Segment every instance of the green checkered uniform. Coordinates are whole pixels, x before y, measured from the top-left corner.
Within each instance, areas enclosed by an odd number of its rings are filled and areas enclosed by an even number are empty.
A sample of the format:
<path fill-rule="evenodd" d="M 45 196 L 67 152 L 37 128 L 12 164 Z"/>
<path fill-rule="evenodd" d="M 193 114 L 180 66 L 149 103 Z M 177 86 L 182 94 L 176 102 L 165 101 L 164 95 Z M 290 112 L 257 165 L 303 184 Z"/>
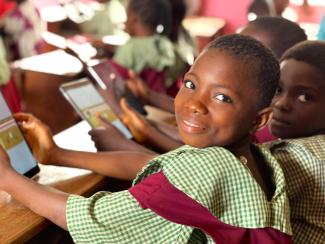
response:
<path fill-rule="evenodd" d="M 175 55 L 174 48 L 172 42 L 166 37 L 158 34 L 153 36 L 143 37 L 133 37 L 128 40 L 127 43 L 119 47 L 116 51 L 114 55 L 113 60 L 126 68 L 131 69 L 137 73 L 141 73 L 145 68 L 149 68 L 153 69 L 157 71 L 161 71 L 168 67 L 174 66 L 175 62 Z"/>
<path fill-rule="evenodd" d="M 225 223 L 235 226 L 247 228 L 256 228 L 271 227 L 287 234 L 291 234 L 290 220 L 287 197 L 285 190 L 284 178 L 281 168 L 275 159 L 264 146 L 258 147 L 272 171 L 276 189 L 272 200 L 268 202 L 264 193 L 251 174 L 248 168 L 244 165 L 229 151 L 220 147 L 211 147 L 199 149 L 188 146 L 185 146 L 158 157 L 149 162 L 133 182 L 136 184 L 151 174 L 162 171 L 171 184 L 210 210 L 211 213 Z M 85 198 L 78 196 L 70 196 L 67 203 L 67 222 L 70 233 L 76 243 L 213 243 L 212 238 L 205 234 L 200 230 L 190 227 L 169 222 L 148 209 L 142 209 L 138 203 L 128 191 L 123 191 L 116 193 L 100 192 L 89 198 Z"/>
<path fill-rule="evenodd" d="M 286 180 L 288 197 L 290 202 L 291 217 L 293 232 L 293 239 L 295 243 L 300 243 L 325 244 L 325 135 L 280 141 L 274 142 L 269 144 L 273 154 L 282 166 Z"/>

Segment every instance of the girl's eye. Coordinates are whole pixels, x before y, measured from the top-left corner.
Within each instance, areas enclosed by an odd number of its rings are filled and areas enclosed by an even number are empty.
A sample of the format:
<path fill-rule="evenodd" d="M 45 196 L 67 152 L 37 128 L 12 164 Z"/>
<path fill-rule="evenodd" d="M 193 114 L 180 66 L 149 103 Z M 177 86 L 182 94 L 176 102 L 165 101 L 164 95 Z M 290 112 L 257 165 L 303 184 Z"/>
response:
<path fill-rule="evenodd" d="M 219 94 L 215 96 L 215 100 L 216 99 L 220 101 L 228 103 L 232 103 L 233 102 L 231 98 L 230 97 L 223 94 Z"/>
<path fill-rule="evenodd" d="M 185 80 L 184 82 L 184 86 L 189 89 L 195 89 L 195 85 L 192 81 L 188 80 Z"/>
<path fill-rule="evenodd" d="M 305 94 L 302 94 L 298 96 L 298 100 L 303 103 L 307 102 L 311 100 L 311 97 L 309 95 Z"/>

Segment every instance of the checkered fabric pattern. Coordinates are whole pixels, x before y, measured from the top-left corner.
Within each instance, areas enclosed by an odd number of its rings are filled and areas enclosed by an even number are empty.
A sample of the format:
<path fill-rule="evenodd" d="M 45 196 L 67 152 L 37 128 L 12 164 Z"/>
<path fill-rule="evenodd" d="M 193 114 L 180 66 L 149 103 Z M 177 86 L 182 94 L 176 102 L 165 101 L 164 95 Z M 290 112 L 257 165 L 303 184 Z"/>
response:
<path fill-rule="evenodd" d="M 113 60 L 124 67 L 132 70 L 137 73 L 141 73 L 145 68 L 149 68 L 153 69 L 157 71 L 161 71 L 167 67 L 169 68 L 173 66 L 175 62 L 175 57 L 174 48 L 172 43 L 169 39 L 164 36 L 156 34 L 157 35 L 142 37 L 133 37 L 128 40 L 124 45 L 119 46 L 116 51 L 114 55 Z"/>
<path fill-rule="evenodd" d="M 281 165 L 282 165 L 288 189 L 287 191 L 290 204 L 294 243 L 302 243 L 325 244 L 325 135 L 319 135 L 313 137 L 285 140 L 269 144 L 273 154 L 278 160 Z"/>
<path fill-rule="evenodd" d="M 153 173 L 162 171 L 173 185 L 198 202 L 209 209 L 211 213 L 225 223 L 244 228 L 255 228 L 272 227 L 290 235 L 291 233 L 287 195 L 285 191 L 284 177 L 280 166 L 268 150 L 262 146 L 258 148 L 273 171 L 273 178 L 276 185 L 276 190 L 271 202 L 267 201 L 264 193 L 252 176 L 248 168 L 241 163 L 234 155 L 224 148 L 214 147 L 199 149 L 188 146 L 184 146 L 173 151 L 158 157 L 151 161 L 138 175 L 134 182 L 136 184 Z M 100 192 L 89 198 L 85 198 L 77 196 L 70 196 L 67 205 L 67 220 L 70 233 L 76 243 L 213 243 L 212 239 L 199 230 L 169 222 L 148 209 L 142 209 L 137 202 L 127 190 L 116 193 Z"/>

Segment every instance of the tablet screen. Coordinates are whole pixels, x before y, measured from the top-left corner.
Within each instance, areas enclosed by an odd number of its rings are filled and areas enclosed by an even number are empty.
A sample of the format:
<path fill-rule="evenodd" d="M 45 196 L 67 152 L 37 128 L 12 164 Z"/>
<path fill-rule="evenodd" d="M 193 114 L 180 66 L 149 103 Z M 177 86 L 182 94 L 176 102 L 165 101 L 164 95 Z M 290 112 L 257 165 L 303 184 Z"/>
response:
<path fill-rule="evenodd" d="M 121 131 L 127 138 L 131 138 L 132 136 L 128 130 L 122 122 L 118 118 L 102 97 L 98 92 L 92 83 L 87 80 L 80 80 L 63 84 L 60 88 L 63 93 L 67 99 L 81 116 L 84 119 L 90 124 L 92 128 L 97 128 L 101 126 L 101 123 L 98 117 L 100 116 L 105 118 Z"/>
<path fill-rule="evenodd" d="M 32 154 L 29 147 L 22 134 L 6 103 L 1 93 L 0 94 L 0 142 L 1 144 L 7 152 L 10 158 L 12 166 L 18 173 L 23 174 L 27 176 L 31 176 L 39 172 L 39 167 L 38 169 L 37 163 Z"/>

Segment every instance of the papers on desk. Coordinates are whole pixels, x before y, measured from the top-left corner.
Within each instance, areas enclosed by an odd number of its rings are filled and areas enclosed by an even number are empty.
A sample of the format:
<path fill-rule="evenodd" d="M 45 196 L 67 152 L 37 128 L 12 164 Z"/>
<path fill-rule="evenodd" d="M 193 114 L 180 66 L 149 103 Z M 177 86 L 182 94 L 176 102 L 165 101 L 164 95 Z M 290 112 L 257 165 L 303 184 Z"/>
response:
<path fill-rule="evenodd" d="M 96 56 L 97 52 L 96 48 L 95 48 L 91 45 L 89 37 L 88 37 L 84 35 L 75 35 L 67 38 L 51 32 L 45 31 L 42 35 L 43 39 L 49 44 L 64 50 L 68 48 L 74 52 L 83 62 L 87 62 L 88 61 L 92 58 Z"/>
<path fill-rule="evenodd" d="M 94 143 L 91 139 L 91 138 L 88 134 L 88 132 L 91 128 L 89 124 L 85 121 L 81 121 L 73 126 L 59 133 L 54 136 L 54 140 L 58 146 L 62 147 L 62 148 L 80 151 L 96 152 L 97 150 L 95 147 Z"/>
<path fill-rule="evenodd" d="M 62 50 L 57 50 L 26 58 L 13 62 L 13 68 L 32 71 L 45 73 L 57 75 L 74 76 L 82 71 L 83 67 L 82 63 L 75 57 L 69 54 Z"/>

